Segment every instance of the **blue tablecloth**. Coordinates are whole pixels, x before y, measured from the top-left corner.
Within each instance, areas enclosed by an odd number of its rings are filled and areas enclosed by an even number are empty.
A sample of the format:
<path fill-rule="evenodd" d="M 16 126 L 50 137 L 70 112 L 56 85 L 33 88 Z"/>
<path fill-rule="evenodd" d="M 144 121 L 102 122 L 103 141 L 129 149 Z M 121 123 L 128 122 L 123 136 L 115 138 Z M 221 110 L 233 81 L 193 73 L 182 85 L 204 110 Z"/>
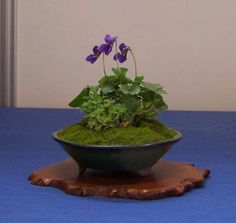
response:
<path fill-rule="evenodd" d="M 184 136 L 165 157 L 165 159 L 190 162 L 201 168 L 208 168 L 213 172 L 202 188 L 193 190 L 180 197 L 173 197 L 149 201 L 141 201 L 92 197 L 80 197 L 67 195 L 60 190 L 54 188 L 34 186 L 26 179 L 32 171 L 52 163 L 66 159 L 67 155 L 51 138 L 50 134 L 54 131 L 62 128 L 81 119 L 82 115 L 78 110 L 68 109 L 2 109 L 0 111 L 0 222 L 57 222 L 83 222 L 88 223 L 99 222 L 103 223 L 128 222 L 156 222 L 160 223 L 175 222 L 188 223 L 203 222 L 226 223 L 236 222 L 236 112 L 191 112 L 171 111 L 160 114 L 159 118 L 169 126 L 182 132 Z"/>

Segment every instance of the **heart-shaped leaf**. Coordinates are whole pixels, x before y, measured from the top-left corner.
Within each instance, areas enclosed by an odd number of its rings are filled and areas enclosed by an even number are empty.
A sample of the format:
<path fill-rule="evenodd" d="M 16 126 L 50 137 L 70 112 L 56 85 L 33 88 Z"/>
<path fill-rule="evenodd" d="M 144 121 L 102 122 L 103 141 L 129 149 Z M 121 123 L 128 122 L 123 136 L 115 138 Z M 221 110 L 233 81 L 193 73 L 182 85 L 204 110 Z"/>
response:
<path fill-rule="evenodd" d="M 141 83 L 143 81 L 144 77 L 145 76 L 139 76 L 135 77 L 135 78 L 134 82 Z"/>
<path fill-rule="evenodd" d="M 74 98 L 69 104 L 70 107 L 79 107 L 85 100 L 86 96 L 88 96 L 90 91 L 90 88 L 88 87 L 86 88 L 84 88 L 77 97 Z"/>
<path fill-rule="evenodd" d="M 166 103 L 164 102 L 163 98 L 160 94 L 156 94 L 154 102 L 155 108 L 159 110 L 160 111 L 166 110 L 168 107 Z"/>
<path fill-rule="evenodd" d="M 143 87 L 158 94 L 163 94 L 167 93 L 163 90 L 164 87 L 163 86 L 159 84 L 155 84 L 146 82 L 143 82 L 141 83 Z"/>
<path fill-rule="evenodd" d="M 128 70 L 129 69 L 122 67 L 118 67 L 120 68 L 112 68 L 112 71 L 117 75 L 121 74 L 126 75 L 126 74 Z"/>
<path fill-rule="evenodd" d="M 123 102 L 127 109 L 130 113 L 134 114 L 138 113 L 138 112 L 140 109 L 141 105 L 141 101 L 138 99 L 130 95 L 126 95 L 124 98 Z"/>
<path fill-rule="evenodd" d="M 118 78 L 114 75 L 110 75 L 112 76 L 105 76 L 101 79 L 99 81 L 99 86 L 103 92 L 103 93 L 107 94 L 105 93 L 110 93 L 115 91 L 116 90 L 116 86 L 119 84 L 117 82 Z"/>
<path fill-rule="evenodd" d="M 121 89 L 122 93 L 126 94 L 135 95 L 139 94 L 140 90 L 140 86 L 136 84 L 124 84 L 120 86 L 120 91 Z"/>

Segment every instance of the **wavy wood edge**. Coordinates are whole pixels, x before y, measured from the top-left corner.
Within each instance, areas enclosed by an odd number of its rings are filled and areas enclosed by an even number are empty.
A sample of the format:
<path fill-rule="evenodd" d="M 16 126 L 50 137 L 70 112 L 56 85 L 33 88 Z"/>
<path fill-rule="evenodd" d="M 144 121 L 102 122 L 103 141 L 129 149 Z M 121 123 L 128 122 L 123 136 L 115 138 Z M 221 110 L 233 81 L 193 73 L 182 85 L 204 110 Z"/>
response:
<path fill-rule="evenodd" d="M 70 180 L 66 179 L 57 179 L 41 177 L 37 172 L 34 173 L 29 176 L 28 179 L 32 184 L 42 186 L 48 186 L 55 187 L 61 189 L 68 194 L 80 196 L 99 196 L 111 198 L 122 198 L 142 200 L 149 200 L 166 197 L 175 196 L 180 196 L 194 188 L 201 187 L 204 181 L 210 174 L 210 170 L 206 169 L 197 169 L 199 176 L 191 178 L 186 178 L 174 185 L 169 187 L 166 187 L 160 190 L 160 188 L 154 189 L 140 189 L 130 188 L 125 185 L 114 185 L 110 186 L 81 184 L 82 185 L 75 185 L 70 183 Z M 187 166 L 191 166 L 196 169 L 193 164 L 187 163 L 181 163 Z"/>

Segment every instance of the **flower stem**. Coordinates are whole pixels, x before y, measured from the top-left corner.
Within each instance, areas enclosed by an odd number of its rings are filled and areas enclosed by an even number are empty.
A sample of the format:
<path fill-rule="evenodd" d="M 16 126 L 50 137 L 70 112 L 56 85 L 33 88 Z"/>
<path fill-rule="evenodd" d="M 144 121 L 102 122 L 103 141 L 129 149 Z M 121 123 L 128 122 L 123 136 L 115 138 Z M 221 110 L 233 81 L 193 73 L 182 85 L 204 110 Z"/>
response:
<path fill-rule="evenodd" d="M 137 66 L 136 62 L 135 57 L 130 47 L 129 46 L 129 50 L 133 58 L 135 69 L 135 77 L 137 77 Z"/>
<path fill-rule="evenodd" d="M 118 50 L 117 43 L 117 39 L 115 42 L 115 46 L 116 54 L 117 56 Z M 116 58 L 117 69 L 118 68 L 119 70 L 119 65 L 118 58 Z"/>
<path fill-rule="evenodd" d="M 102 56 L 103 60 L 103 70 L 105 77 L 106 75 L 105 62 L 104 52 L 103 54 L 102 52 L 102 54 L 103 58 Z"/>

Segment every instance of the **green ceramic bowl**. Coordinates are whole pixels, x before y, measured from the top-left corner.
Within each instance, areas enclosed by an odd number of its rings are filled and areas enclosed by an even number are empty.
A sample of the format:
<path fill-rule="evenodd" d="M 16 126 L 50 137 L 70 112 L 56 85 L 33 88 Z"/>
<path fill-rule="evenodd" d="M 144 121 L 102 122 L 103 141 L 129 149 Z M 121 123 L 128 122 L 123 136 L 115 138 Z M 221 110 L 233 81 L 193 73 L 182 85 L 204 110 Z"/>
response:
<path fill-rule="evenodd" d="M 77 162 L 79 166 L 80 172 L 84 172 L 88 168 L 99 170 L 117 172 L 138 172 L 152 167 L 171 147 L 174 144 L 182 138 L 182 134 L 176 130 L 177 135 L 171 139 L 166 141 L 150 143 L 151 144 L 133 145 L 113 145 L 109 146 L 95 145 L 86 144 L 88 145 L 79 144 L 75 144 L 69 141 L 64 140 L 58 137 L 58 131 L 52 134 L 53 139 L 57 141 L 70 156 Z"/>

